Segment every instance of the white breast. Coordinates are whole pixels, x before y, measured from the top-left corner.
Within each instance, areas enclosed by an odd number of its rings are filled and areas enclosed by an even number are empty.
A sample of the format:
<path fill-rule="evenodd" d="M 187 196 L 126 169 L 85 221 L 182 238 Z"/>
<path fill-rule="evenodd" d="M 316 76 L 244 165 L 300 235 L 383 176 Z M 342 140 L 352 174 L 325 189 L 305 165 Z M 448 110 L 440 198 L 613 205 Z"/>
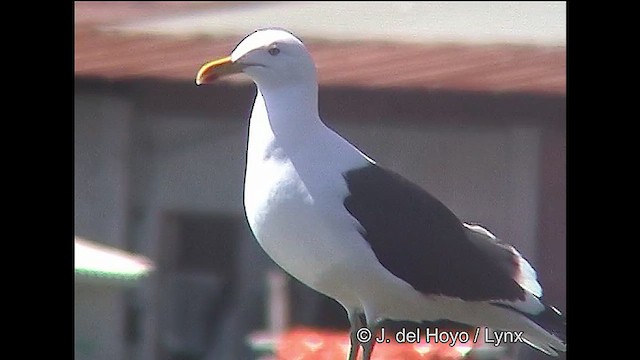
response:
<path fill-rule="evenodd" d="M 258 100 L 254 106 L 250 125 L 244 201 L 248 222 L 258 242 L 274 261 L 293 276 L 320 292 L 335 295 L 337 289 L 327 289 L 322 286 L 327 276 L 335 276 L 336 269 L 345 269 L 353 264 L 374 255 L 366 242 L 358 232 L 358 225 L 344 207 L 343 202 L 348 190 L 342 174 L 351 163 L 338 164 L 329 162 L 326 145 L 320 145 L 332 137 L 329 135 L 321 141 L 317 138 L 301 146 L 291 147 L 281 143 L 272 132 L 268 120 L 261 109 L 261 105 Z M 359 161 L 363 166 L 369 162 L 354 149 L 348 149 L 353 152 L 341 161 L 352 162 Z"/>

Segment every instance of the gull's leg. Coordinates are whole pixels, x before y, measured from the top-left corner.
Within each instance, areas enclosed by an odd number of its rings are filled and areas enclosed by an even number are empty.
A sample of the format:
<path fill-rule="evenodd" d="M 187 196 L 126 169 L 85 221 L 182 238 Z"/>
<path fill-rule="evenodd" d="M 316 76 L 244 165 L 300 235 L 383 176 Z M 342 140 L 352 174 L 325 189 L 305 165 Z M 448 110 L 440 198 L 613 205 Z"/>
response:
<path fill-rule="evenodd" d="M 380 324 L 379 322 L 374 322 L 369 328 L 372 334 L 372 338 L 368 343 L 362 344 L 363 350 L 363 356 L 362 360 L 370 360 L 370 359 L 372 355 L 373 349 L 376 342 L 374 339 L 376 338 L 377 329 L 379 328 Z"/>
<path fill-rule="evenodd" d="M 357 337 L 357 331 L 365 325 L 366 321 L 365 317 L 363 313 L 356 311 L 352 311 L 354 312 L 349 312 L 349 320 L 351 325 L 350 334 L 350 348 L 348 360 L 356 360 L 359 350 L 361 344 Z"/>

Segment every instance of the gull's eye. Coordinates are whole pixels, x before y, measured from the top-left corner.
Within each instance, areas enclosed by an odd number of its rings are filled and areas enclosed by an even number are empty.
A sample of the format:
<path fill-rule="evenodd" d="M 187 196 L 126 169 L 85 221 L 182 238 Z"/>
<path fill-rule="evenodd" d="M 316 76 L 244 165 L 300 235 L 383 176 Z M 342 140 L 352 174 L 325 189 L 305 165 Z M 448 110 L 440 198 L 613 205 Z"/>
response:
<path fill-rule="evenodd" d="M 280 49 L 274 46 L 273 46 L 268 49 L 268 53 L 273 56 L 275 56 L 279 54 L 280 53 Z"/>

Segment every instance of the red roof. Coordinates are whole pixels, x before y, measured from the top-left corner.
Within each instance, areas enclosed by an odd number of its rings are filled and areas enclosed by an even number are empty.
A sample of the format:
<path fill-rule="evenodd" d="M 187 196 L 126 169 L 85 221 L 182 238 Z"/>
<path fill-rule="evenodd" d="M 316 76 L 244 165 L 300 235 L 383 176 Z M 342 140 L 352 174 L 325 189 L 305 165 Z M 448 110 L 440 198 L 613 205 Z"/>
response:
<path fill-rule="evenodd" d="M 563 95 L 566 91 L 566 48 L 562 46 L 446 44 L 418 44 L 370 42 L 342 42 L 308 39 L 306 44 L 316 62 L 321 86 L 341 86 L 375 88 L 396 88 L 545 93 Z M 99 25 L 112 25 L 125 20 L 132 21 L 199 9 L 243 5 L 233 2 L 75 2 L 75 75 L 79 77 L 94 77 L 112 79 L 151 78 L 181 80 L 192 82 L 201 64 L 216 57 L 227 56 L 242 37 L 217 37 L 185 38 L 162 35 L 132 35 L 98 30 Z"/>

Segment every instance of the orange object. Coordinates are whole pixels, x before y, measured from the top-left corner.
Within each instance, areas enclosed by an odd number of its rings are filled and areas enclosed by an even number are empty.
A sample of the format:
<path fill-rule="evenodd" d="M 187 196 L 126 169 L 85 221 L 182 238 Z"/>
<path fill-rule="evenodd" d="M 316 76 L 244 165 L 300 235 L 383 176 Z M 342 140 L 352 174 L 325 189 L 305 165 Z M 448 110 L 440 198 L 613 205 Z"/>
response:
<path fill-rule="evenodd" d="M 308 328 L 296 328 L 280 336 L 276 346 L 276 359 L 281 360 L 323 360 L 346 359 L 350 347 L 349 336 L 348 332 L 324 331 Z M 424 336 L 414 343 L 398 343 L 395 339 L 395 334 L 385 334 L 385 341 L 375 345 L 371 360 L 411 360 L 415 359 L 424 360 L 446 360 L 464 359 L 474 345 L 470 342 L 458 344 L 454 346 L 442 343 L 427 343 Z"/>

